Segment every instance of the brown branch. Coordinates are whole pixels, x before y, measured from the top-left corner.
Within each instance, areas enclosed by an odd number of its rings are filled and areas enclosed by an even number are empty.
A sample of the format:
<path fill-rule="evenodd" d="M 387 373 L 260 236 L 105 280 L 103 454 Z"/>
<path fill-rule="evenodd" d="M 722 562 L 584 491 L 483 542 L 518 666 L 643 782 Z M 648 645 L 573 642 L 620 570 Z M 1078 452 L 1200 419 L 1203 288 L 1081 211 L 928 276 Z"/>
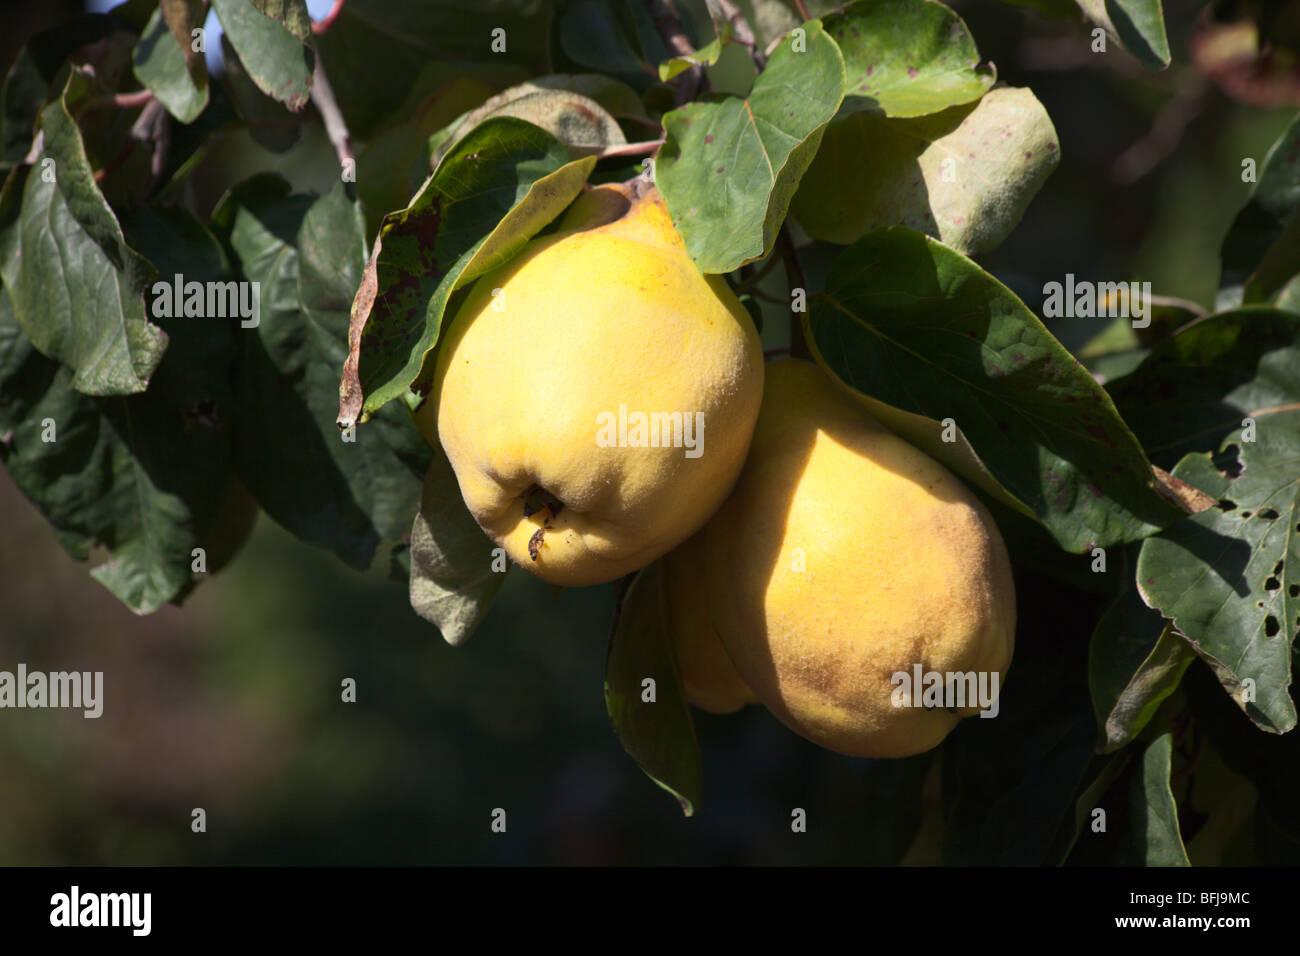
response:
<path fill-rule="evenodd" d="M 765 67 L 766 57 L 763 51 L 758 47 L 756 38 L 742 11 L 730 0 L 715 0 L 716 5 L 731 27 L 733 36 L 736 41 L 747 48 L 759 72 Z"/>
<path fill-rule="evenodd" d="M 1154 119 L 1150 130 L 1115 158 L 1111 167 L 1111 178 L 1119 185 L 1131 185 L 1149 173 L 1173 153 L 1182 139 L 1187 128 L 1203 111 L 1206 102 L 1207 84 L 1199 80 L 1182 89 L 1160 108 Z"/>
<path fill-rule="evenodd" d="M 607 147 L 597 154 L 598 160 L 610 157 L 642 155 L 654 152 L 664 143 L 665 139 L 661 138 L 656 140 L 628 143 L 617 146 Z"/>
<path fill-rule="evenodd" d="M 322 60 L 317 56 L 310 98 L 321 115 L 329 139 L 335 151 L 342 169 L 347 169 L 355 160 L 351 145 L 349 132 L 326 75 Z"/>
<path fill-rule="evenodd" d="M 794 0 L 795 5 L 804 21 L 807 21 L 813 19 L 809 12 L 804 0 Z"/>
<path fill-rule="evenodd" d="M 647 0 L 647 5 L 656 28 L 674 55 L 682 57 L 691 57 L 695 52 L 675 9 L 672 0 Z M 701 83 L 703 72 L 701 66 L 693 65 L 676 79 L 677 89 L 676 104 L 680 106 L 694 99 Z"/>

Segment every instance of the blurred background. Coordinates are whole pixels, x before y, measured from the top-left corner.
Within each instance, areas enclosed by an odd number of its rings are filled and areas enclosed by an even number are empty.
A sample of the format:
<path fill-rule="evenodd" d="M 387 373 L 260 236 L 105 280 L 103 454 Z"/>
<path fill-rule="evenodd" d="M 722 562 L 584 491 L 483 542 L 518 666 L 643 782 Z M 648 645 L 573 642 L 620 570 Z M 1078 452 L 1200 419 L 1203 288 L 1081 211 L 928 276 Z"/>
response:
<path fill-rule="evenodd" d="M 691 821 L 624 755 L 606 717 L 602 693 L 606 643 L 615 604 L 610 586 L 562 592 L 514 571 L 485 624 L 466 646 L 453 649 L 409 609 L 404 585 L 388 579 L 385 554 L 365 576 L 291 537 L 263 516 L 236 562 L 177 607 L 140 619 L 126 610 L 63 552 L 50 528 L 0 471 L 0 669 L 104 671 L 106 703 L 99 721 L 58 710 L 0 712 L 0 864 L 487 864 L 688 863 L 751 864 L 939 862 L 939 815 L 931 755 L 885 763 L 839 757 L 797 738 L 758 707 L 729 717 L 695 714 L 704 758 L 704 807 Z M 1061 163 L 1010 240 L 981 262 L 1025 295 L 1070 271 L 1082 279 L 1151 281 L 1155 292 L 1211 305 L 1219 274 L 1218 245 L 1250 187 L 1241 180 L 1242 159 L 1261 161 L 1294 112 L 1236 103 L 1189 64 L 1188 39 L 1204 5 L 1196 0 L 1165 0 L 1174 66 L 1150 75 L 1119 49 L 1093 56 L 1084 24 L 993 1 L 953 2 L 1003 81 L 1032 88 L 1052 116 L 1061 140 Z M 276 169 L 305 191 L 331 177 L 335 159 L 323 137 L 308 138 L 291 159 L 244 148 L 239 156 L 217 156 L 238 179 L 260 168 Z M 67 0 L 6 0 L 0 60 L 6 70 L 25 38 L 85 8 Z M 1022 607 L 1021 648 L 1062 634 L 1056 608 Z M 1065 344 L 1080 349 L 1099 330 L 1095 319 L 1055 325 Z M 1022 602 L 1034 602 L 1033 569 L 1017 570 Z M 797 806 L 808 811 L 808 833 L 790 833 L 790 813 Z M 494 807 L 507 810 L 508 834 L 489 830 Z M 340 681 L 357 680 L 357 703 L 340 702 Z M 1086 632 L 1064 644 L 1083 666 Z M 207 833 L 191 833 L 191 810 L 207 812 Z"/>

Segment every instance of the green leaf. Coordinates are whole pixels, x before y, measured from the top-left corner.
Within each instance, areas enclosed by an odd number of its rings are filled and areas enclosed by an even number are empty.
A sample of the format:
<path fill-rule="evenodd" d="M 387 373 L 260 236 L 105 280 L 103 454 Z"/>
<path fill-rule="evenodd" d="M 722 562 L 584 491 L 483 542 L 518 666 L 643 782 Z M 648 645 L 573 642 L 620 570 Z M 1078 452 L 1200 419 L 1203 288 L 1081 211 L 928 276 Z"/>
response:
<path fill-rule="evenodd" d="M 368 567 L 381 540 L 398 540 L 408 531 L 419 500 L 422 475 L 429 462 L 428 450 L 405 410 L 397 407 L 347 436 L 335 425 L 339 374 L 347 355 L 348 308 L 365 264 L 364 228 L 359 210 L 341 183 L 320 199 L 290 193 L 288 183 L 269 173 L 240 183 L 219 205 L 213 221 L 241 265 L 245 280 L 259 283 L 261 304 L 258 326 L 239 330 L 240 368 L 235 385 L 240 416 L 234 443 L 234 464 L 241 478 L 270 516 L 303 540 L 329 549 L 354 568 Z"/>
<path fill-rule="evenodd" d="M 563 60 L 612 75 L 643 89 L 657 75 L 652 64 L 666 59 L 672 54 L 660 36 L 649 14 L 648 5 L 637 0 L 562 0 L 557 6 L 554 29 L 556 42 L 561 55 L 556 64 L 562 66 Z"/>
<path fill-rule="evenodd" d="M 255 510 L 229 467 L 234 406 L 231 393 L 232 336 L 229 324 L 206 318 L 162 319 L 171 342 L 146 394 L 95 398 L 74 391 L 72 370 L 40 354 L 20 332 L 6 295 L 0 295 L 0 442 L 0 457 L 16 484 L 44 514 L 73 558 L 84 559 L 100 544 L 108 549 L 110 557 L 91 574 L 137 613 L 149 613 L 184 596 L 196 582 L 194 548 L 204 548 L 207 573 L 215 572 L 231 557 L 249 531 Z M 159 263 L 201 278 L 218 277 L 223 262 L 212 238 L 188 213 L 145 209 L 129 226 L 134 243 L 159 253 Z"/>
<path fill-rule="evenodd" d="M 155 277 L 153 267 L 127 244 L 117 219 L 95 182 L 69 103 L 79 103 L 90 90 L 90 80 L 80 71 L 70 75 L 62 97 L 46 106 L 38 123 L 45 139 L 42 155 L 35 165 L 13 171 L 0 194 L 0 274 L 9 290 L 19 324 L 40 351 L 74 369 L 73 388 L 90 395 L 129 394 L 144 391 L 167 346 L 167 335 L 146 316 L 144 291 Z"/>
<path fill-rule="evenodd" d="M 1112 752 L 1128 745 L 1149 722 L 1165 699 L 1176 690 L 1186 669 L 1196 656 L 1191 648 L 1158 613 L 1147 607 L 1133 587 L 1129 587 L 1102 616 L 1092 636 L 1089 657 L 1089 680 L 1099 733 L 1097 749 L 1100 753 Z"/>
<path fill-rule="evenodd" d="M 819 361 L 863 395 L 914 417 L 904 436 L 977 485 L 1036 516 L 1065 550 L 1079 552 L 1147 536 L 1183 514 L 1158 495 L 1151 467 L 1136 439 L 1118 416 L 1108 395 L 1013 293 L 974 263 L 930 238 L 900 227 L 871 233 L 838 256 L 827 278 L 825 292 L 812 297 L 808 336 Z M 961 439 L 943 441 L 942 421 L 951 419 Z M 899 423 L 880 415 L 891 428 Z"/>
<path fill-rule="evenodd" d="M 177 42 L 159 9 L 151 18 L 133 54 L 134 71 L 141 84 L 150 89 L 171 114 L 184 123 L 192 122 L 206 107 L 208 100 L 206 70 L 196 78 L 191 72 L 184 50 Z"/>
<path fill-rule="evenodd" d="M 1177 805 L 1170 786 L 1173 745 L 1172 733 L 1164 732 L 1140 746 L 1139 754 L 1125 763 L 1117 779 L 1097 797 L 1093 808 L 1105 811 L 1105 830 L 1094 830 L 1089 826 L 1083 826 L 1069 861 L 1072 865 L 1144 866 L 1189 866 L 1180 830 Z"/>
<path fill-rule="evenodd" d="M 1170 64 L 1171 56 L 1165 28 L 1161 0 L 1077 0 L 1079 6 L 1093 23 L 1103 28 L 1148 69 L 1162 70 Z"/>
<path fill-rule="evenodd" d="M 206 15 L 204 0 L 159 0 L 159 10 L 163 20 L 172 34 L 187 63 L 187 68 L 195 85 L 201 87 L 207 84 L 206 58 L 203 52 L 196 49 L 194 30 L 203 28 Z"/>
<path fill-rule="evenodd" d="M 662 562 L 655 562 L 637 574 L 628 588 L 618 613 L 609 646 L 605 686 L 606 707 L 622 746 L 654 782 L 677 798 L 686 816 L 691 816 L 701 804 L 701 758 L 690 711 L 682 688 L 673 651 L 662 577 Z M 654 681 L 654 701 L 644 700 L 646 679 Z"/>
<path fill-rule="evenodd" d="M 402 396 L 416 379 L 436 343 L 448 302 L 456 289 L 513 256 L 576 197 L 596 160 L 592 157 L 569 161 L 567 149 L 546 131 L 519 119 L 504 117 L 486 121 L 461 140 L 445 158 L 407 209 L 386 216 L 352 310 L 354 350 L 341 387 L 340 422 L 363 421 L 390 400 Z"/>
<path fill-rule="evenodd" d="M 1291 245 L 1282 241 L 1290 226 L 1294 229 L 1297 209 L 1300 205 L 1300 114 L 1270 148 L 1257 172 L 1258 177 L 1246 204 L 1237 214 L 1222 244 L 1221 255 L 1223 264 L 1222 287 L 1232 297 L 1248 303 L 1264 301 L 1283 284 L 1276 279 L 1269 283 L 1270 288 L 1260 288 L 1255 273 L 1267 262 L 1274 272 L 1281 272 L 1283 279 L 1300 272 L 1300 257 Z M 1279 268 L 1278 258 L 1290 263 L 1291 269 Z"/>
<path fill-rule="evenodd" d="M 1146 603 L 1162 612 L 1212 666 L 1225 688 L 1255 723 L 1269 732 L 1284 733 L 1295 727 L 1297 714 L 1288 691 L 1292 678 L 1292 644 L 1300 630 L 1300 484 L 1300 408 L 1299 404 L 1258 429 L 1258 441 L 1243 442 L 1240 428 L 1223 442 L 1239 446 L 1240 477 L 1234 478 L 1215 467 L 1209 454 L 1188 454 L 1173 471 L 1174 476 L 1221 500 L 1219 505 L 1190 517 L 1143 543 L 1137 566 L 1138 586 Z M 1253 692 L 1243 683 L 1253 681 Z"/>
<path fill-rule="evenodd" d="M 248 134 L 257 145 L 276 153 L 285 153 L 300 141 L 300 119 L 280 102 L 262 92 L 236 54 L 227 37 L 223 34 L 220 40 L 225 66 L 225 71 L 220 83 L 228 94 L 230 107 L 236 115 L 246 126 Z"/>
<path fill-rule="evenodd" d="M 748 98 L 729 97 L 718 102 L 695 102 L 668 113 L 663 120 L 666 137 L 655 166 L 655 180 L 691 256 L 705 273 L 727 273 L 770 252 L 799 182 L 815 154 L 823 132 L 844 97 L 844 63 L 837 47 L 815 19 L 781 43 L 756 81 Z"/>
<path fill-rule="evenodd" d="M 547 89 L 531 83 L 525 83 L 497 94 L 459 119 L 430 159 L 434 166 L 467 133 L 490 118 L 507 116 L 524 120 L 547 131 L 567 147 L 573 157 L 599 154 L 605 147 L 625 144 L 626 140 L 616 120 L 596 100 L 567 90 Z"/>
<path fill-rule="evenodd" d="M 315 53 L 309 39 L 295 34 L 294 30 L 301 31 L 299 16 L 306 17 L 304 0 L 289 0 L 282 10 L 272 9 L 284 17 L 280 19 L 261 10 L 249 0 L 213 0 L 213 7 L 220 21 L 224 32 L 250 77 L 263 92 L 295 111 L 300 110 L 309 98 L 315 63 Z"/>
<path fill-rule="evenodd" d="M 494 546 L 465 507 L 454 472 L 442 451 L 436 448 L 424 482 L 420 508 L 411 530 L 409 588 L 411 606 L 420 616 L 434 624 L 449 644 L 462 645 L 485 617 L 505 578 L 505 569 L 498 571 L 492 566 L 496 560 L 505 561 L 504 552 Z"/>
<path fill-rule="evenodd" d="M 971 254 L 994 249 L 1012 230 L 1059 160 L 1059 145 L 1054 127 L 1040 103 L 1029 89 L 1001 88 L 990 92 L 973 106 L 960 106 L 918 119 L 890 119 L 870 113 L 856 113 L 831 123 L 790 207 L 803 229 L 813 237 L 847 245 L 874 228 L 902 225 L 931 235 L 953 248 Z"/>
<path fill-rule="evenodd" d="M 847 91 L 839 115 L 866 110 L 887 117 L 918 117 L 977 100 L 991 88 L 997 76 L 991 64 L 981 67 L 978 50 L 963 19 L 949 7 L 931 0 L 857 0 L 840 13 L 827 16 L 825 30 L 839 46 L 845 61 Z"/>
<path fill-rule="evenodd" d="M 1159 344 L 1131 374 L 1110 384 L 1109 390 L 1118 408 L 1155 463 L 1169 469 L 1190 451 L 1214 451 L 1228 434 L 1243 427 L 1244 418 L 1254 418 L 1262 429 L 1275 429 L 1274 418 L 1293 410 L 1300 397 L 1300 317 L 1273 309 L 1249 308 L 1216 314 L 1193 323 Z"/>

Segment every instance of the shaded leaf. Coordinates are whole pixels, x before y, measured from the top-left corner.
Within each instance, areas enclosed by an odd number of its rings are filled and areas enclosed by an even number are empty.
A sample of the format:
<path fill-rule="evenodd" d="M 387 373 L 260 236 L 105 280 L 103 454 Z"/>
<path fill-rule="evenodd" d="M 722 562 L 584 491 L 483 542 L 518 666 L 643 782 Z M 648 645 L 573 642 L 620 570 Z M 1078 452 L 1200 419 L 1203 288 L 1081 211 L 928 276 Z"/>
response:
<path fill-rule="evenodd" d="M 1161 498 L 1144 451 L 1116 412 L 1108 395 L 1014 294 L 971 261 L 930 238 L 900 227 L 873 232 L 841 253 L 832 266 L 824 292 L 813 297 L 808 318 L 809 339 L 819 360 L 849 385 L 870 398 L 928 422 L 914 420 L 906 436 L 973 483 L 1035 515 L 1065 550 L 1078 552 L 1147 536 L 1183 514 Z M 942 421 L 950 418 L 962 440 L 942 441 Z M 969 442 L 970 454 L 963 454 L 962 441 Z"/>
<path fill-rule="evenodd" d="M 1097 749 L 1101 753 L 1111 752 L 1128 745 L 1149 722 L 1165 699 L 1177 689 L 1184 672 L 1195 656 L 1191 648 L 1158 613 L 1145 605 L 1135 589 L 1130 586 L 1101 617 L 1093 633 L 1089 656 L 1089 682 L 1099 731 Z"/>
<path fill-rule="evenodd" d="M 605 687 L 606 707 L 622 746 L 652 780 L 677 798 L 686 816 L 691 816 L 700 805 L 701 785 L 701 758 L 691 715 L 681 684 L 673 651 L 662 577 L 662 562 L 655 562 L 637 574 L 628 588 L 618 612 L 609 647 Z M 643 700 L 646 679 L 654 682 L 654 701 Z"/>
<path fill-rule="evenodd" d="M 844 63 L 836 45 L 825 33 L 817 20 L 804 24 L 806 52 L 795 52 L 790 37 L 773 54 L 747 98 L 730 97 L 717 102 L 694 102 L 668 113 L 663 118 L 666 139 L 655 165 L 655 181 L 691 256 L 705 273 L 725 273 L 765 256 L 771 250 L 796 188 L 817 150 L 825 126 L 835 114 L 844 93 Z"/>
<path fill-rule="evenodd" d="M 422 617 L 435 625 L 449 645 L 462 645 L 485 617 L 506 575 L 493 569 L 495 547 L 465 507 L 455 475 L 441 449 L 435 449 L 424 483 L 420 507 L 411 530 L 409 557 L 409 590 L 411 606 Z"/>
<path fill-rule="evenodd" d="M 98 187 L 69 108 L 89 94 L 90 82 L 84 73 L 72 72 L 62 97 L 46 106 L 39 119 L 45 145 L 37 165 L 13 171 L 0 194 L 0 272 L 12 298 L 15 314 L 24 331 L 40 351 L 74 369 L 73 388 L 91 395 L 127 394 L 144 391 L 167 346 L 166 334 L 146 316 L 144 291 L 154 278 L 153 267 L 127 244 L 116 217 Z"/>
<path fill-rule="evenodd" d="M 1239 444 L 1240 476 L 1235 479 L 1216 468 L 1208 454 L 1188 454 L 1172 473 L 1220 500 L 1220 505 L 1190 517 L 1142 543 L 1137 566 L 1138 588 L 1147 604 L 1160 610 L 1211 664 L 1225 688 L 1258 726 L 1273 733 L 1285 733 L 1296 725 L 1296 712 L 1290 696 L 1292 645 L 1300 629 L 1300 490 L 1296 480 L 1300 455 L 1300 410 L 1300 406 L 1259 428 L 1257 442 L 1241 442 L 1240 431 L 1226 438 L 1224 444 Z M 1253 692 L 1242 682 L 1253 681 Z"/>
<path fill-rule="evenodd" d="M 952 248 L 972 254 L 994 248 L 1010 233 L 1059 160 L 1059 146 L 1054 128 L 1041 104 L 1028 89 L 1002 88 L 990 92 L 973 106 L 963 106 L 915 119 L 889 119 L 870 113 L 857 113 L 833 122 L 826 131 L 816 157 L 791 204 L 792 213 L 810 236 L 847 245 L 874 228 L 903 225 L 936 237 Z"/>
<path fill-rule="evenodd" d="M 133 59 L 135 74 L 141 84 L 150 89 L 171 114 L 184 123 L 192 122 L 207 105 L 208 95 L 206 68 L 197 77 L 191 70 L 184 51 L 177 43 L 160 11 L 155 11 L 134 51 Z M 204 63 L 201 56 L 197 62 Z"/>
<path fill-rule="evenodd" d="M 214 215 L 214 223 L 236 257 L 247 281 L 259 283 L 261 304 L 258 326 L 238 330 L 240 367 L 235 390 L 242 412 L 234 438 L 234 461 L 241 478 L 270 516 L 304 541 L 328 548 L 353 567 L 368 567 L 381 540 L 398 540 L 408 531 L 419 500 L 421 478 L 428 463 L 428 451 L 405 410 L 397 407 L 349 436 L 336 427 L 338 373 L 346 356 L 347 310 L 366 259 L 361 214 L 340 184 L 321 198 L 291 194 L 287 182 L 267 173 L 240 184 L 222 202 Z"/>
<path fill-rule="evenodd" d="M 309 97 L 315 62 L 315 53 L 308 37 L 300 36 L 301 27 L 297 12 L 300 7 L 302 17 L 306 17 L 304 0 L 288 0 L 283 6 L 272 5 L 272 12 L 282 15 L 284 19 L 269 15 L 249 0 L 212 0 L 213 7 L 221 23 L 224 33 L 250 77 L 263 92 L 295 111 L 302 108 Z"/>
<path fill-rule="evenodd" d="M 1244 418 L 1254 418 L 1261 429 L 1274 429 L 1273 418 L 1293 410 L 1300 401 L 1300 316 L 1265 308 L 1250 308 L 1215 314 L 1188 326 L 1158 345 L 1131 374 L 1110 384 L 1109 390 L 1118 408 L 1154 462 L 1169 469 L 1190 451 L 1216 451 L 1225 436 L 1242 427 Z"/>

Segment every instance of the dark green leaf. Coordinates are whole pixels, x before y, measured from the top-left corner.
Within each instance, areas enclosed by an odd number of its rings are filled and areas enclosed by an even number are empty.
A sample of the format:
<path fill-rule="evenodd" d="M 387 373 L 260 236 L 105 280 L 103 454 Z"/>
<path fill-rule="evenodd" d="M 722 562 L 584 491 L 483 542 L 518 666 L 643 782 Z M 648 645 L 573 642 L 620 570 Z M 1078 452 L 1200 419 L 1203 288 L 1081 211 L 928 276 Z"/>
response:
<path fill-rule="evenodd" d="M 701 783 L 701 759 L 691 714 L 681 685 L 673 650 L 662 579 L 662 562 L 655 562 L 634 577 L 621 604 L 610 641 L 605 686 L 606 707 L 623 747 L 652 780 L 677 798 L 685 814 L 690 817 L 700 805 Z M 653 681 L 654 700 L 646 701 L 646 680 Z"/>
<path fill-rule="evenodd" d="M 213 0 L 213 7 L 230 42 L 250 77 L 263 92 L 295 111 L 302 108 L 309 97 L 315 62 L 315 51 L 308 39 L 295 34 L 295 29 L 302 32 L 294 9 L 302 7 L 301 16 L 306 16 L 303 0 L 290 0 L 282 10 L 274 10 L 285 17 L 280 20 L 262 11 L 249 0 Z"/>
<path fill-rule="evenodd" d="M 135 74 L 143 86 L 149 88 L 170 113 L 183 123 L 192 122 L 208 104 L 208 91 L 206 70 L 198 77 L 192 75 L 184 51 L 177 42 L 160 11 L 155 11 L 137 45 L 133 57 Z"/>
<path fill-rule="evenodd" d="M 1119 417 L 1108 395 L 1013 293 L 974 263 L 930 238 L 900 227 L 871 233 L 837 257 L 822 293 L 813 297 L 809 316 L 810 338 L 819 359 L 848 384 L 873 400 L 871 412 L 979 487 L 1038 517 L 1064 549 L 1077 552 L 1145 537 L 1184 514 L 1158 496 L 1151 468 L 1140 445 Z M 942 441 L 941 421 L 951 418 L 963 440 Z"/>
<path fill-rule="evenodd" d="M 1273 309 L 1249 308 L 1217 314 L 1193 323 L 1158 345 L 1131 374 L 1110 384 L 1109 390 L 1118 408 L 1155 463 L 1168 470 L 1190 451 L 1215 451 L 1226 435 L 1242 427 L 1244 418 L 1254 418 L 1261 428 L 1273 429 L 1273 418 L 1294 409 L 1300 398 L 1300 317 Z"/>
<path fill-rule="evenodd" d="M 494 546 L 465 507 L 455 475 L 441 449 L 436 449 L 425 478 L 419 512 L 411 529 L 410 548 L 410 602 L 416 612 L 435 625 L 449 644 L 463 644 L 486 615 L 505 578 L 505 552 Z"/>
<path fill-rule="evenodd" d="M 1295 727 L 1297 716 L 1290 696 L 1292 644 L 1300 630 L 1300 489 L 1295 478 L 1300 470 L 1300 405 L 1259 427 L 1257 441 L 1243 442 L 1240 430 L 1228 436 L 1223 445 L 1238 444 L 1241 475 L 1235 479 L 1216 468 L 1209 454 L 1188 454 L 1173 471 L 1173 475 L 1220 500 L 1219 505 L 1192 516 L 1143 543 L 1137 566 L 1138 586 L 1146 603 L 1162 612 L 1212 666 L 1225 688 L 1258 726 L 1275 733 L 1285 733 Z"/>
<path fill-rule="evenodd" d="M 339 377 L 347 352 L 348 307 L 366 261 L 361 214 L 340 185 L 321 199 L 290 194 L 288 183 L 268 173 L 241 184 L 221 203 L 213 219 L 241 265 L 245 280 L 259 283 L 261 304 L 258 326 L 239 330 L 240 368 L 235 385 L 240 414 L 234 445 L 235 467 L 268 515 L 304 540 L 330 549 L 353 567 L 367 568 L 380 541 L 404 536 L 418 504 L 421 477 L 428 462 L 428 451 L 405 410 L 397 407 L 354 433 L 341 434 L 335 423 Z"/>
<path fill-rule="evenodd" d="M 1269 150 L 1257 172 L 1257 181 L 1246 204 L 1236 216 L 1223 243 L 1221 253 L 1223 268 L 1221 284 L 1232 298 L 1249 303 L 1264 301 L 1283 284 L 1274 276 L 1265 289 L 1251 279 L 1258 269 L 1270 259 L 1269 267 L 1283 279 L 1300 272 L 1300 258 L 1292 244 L 1282 242 L 1300 204 L 1300 115 Z M 1288 270 L 1279 258 L 1291 264 Z"/>
<path fill-rule="evenodd" d="M 87 96 L 91 84 L 83 72 L 72 73 L 62 97 L 46 106 L 39 119 L 45 146 L 35 166 L 14 170 L 0 195 L 0 274 L 9 290 L 20 326 L 41 352 L 74 369 L 73 388 L 90 395 L 127 394 L 144 391 L 167 346 L 166 334 L 146 316 L 144 291 L 154 279 L 153 267 L 127 244 L 117 220 L 94 179 L 70 106 Z"/>

